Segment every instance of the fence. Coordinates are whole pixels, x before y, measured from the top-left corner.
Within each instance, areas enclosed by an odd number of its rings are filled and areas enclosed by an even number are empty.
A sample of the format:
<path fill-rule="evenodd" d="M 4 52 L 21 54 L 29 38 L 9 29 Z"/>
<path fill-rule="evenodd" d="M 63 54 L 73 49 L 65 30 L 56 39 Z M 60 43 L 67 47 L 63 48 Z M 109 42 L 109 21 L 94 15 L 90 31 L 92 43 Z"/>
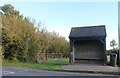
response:
<path fill-rule="evenodd" d="M 69 54 L 65 53 L 45 53 L 40 55 L 42 56 L 40 58 L 38 55 L 37 62 L 40 63 L 44 63 L 49 64 L 47 63 L 52 64 L 68 64 L 69 62 Z"/>

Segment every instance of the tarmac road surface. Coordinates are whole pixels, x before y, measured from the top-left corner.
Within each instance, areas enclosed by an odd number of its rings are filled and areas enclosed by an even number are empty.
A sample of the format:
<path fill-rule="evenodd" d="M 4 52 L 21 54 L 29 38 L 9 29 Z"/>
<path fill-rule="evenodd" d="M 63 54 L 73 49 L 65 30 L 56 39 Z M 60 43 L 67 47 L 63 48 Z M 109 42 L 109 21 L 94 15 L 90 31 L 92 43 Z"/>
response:
<path fill-rule="evenodd" d="M 22 77 L 20 76 L 27 76 L 25 78 L 27 78 L 28 75 L 29 78 L 35 78 L 33 77 L 41 78 L 39 77 L 43 78 L 45 77 L 46 78 L 51 78 L 49 77 L 54 78 L 55 77 L 56 78 L 60 78 L 58 77 L 63 78 L 78 78 L 76 77 L 81 78 L 118 78 L 118 76 L 116 75 L 98 74 L 84 73 L 79 73 L 65 72 L 51 71 L 42 70 L 32 69 L 26 68 L 22 68 L 18 67 L 20 68 L 14 67 L 0 67 L 1 70 L 2 68 L 2 73 L 1 71 L 0 75 L 4 76 L 1 78 L 6 78 L 8 77 L 6 76 L 10 76 L 7 78 L 13 78 L 14 75 L 15 78 L 19 77 L 24 78 Z M 40 76 L 45 76 L 43 77 Z M 82 77 L 79 76 L 84 76 Z"/>

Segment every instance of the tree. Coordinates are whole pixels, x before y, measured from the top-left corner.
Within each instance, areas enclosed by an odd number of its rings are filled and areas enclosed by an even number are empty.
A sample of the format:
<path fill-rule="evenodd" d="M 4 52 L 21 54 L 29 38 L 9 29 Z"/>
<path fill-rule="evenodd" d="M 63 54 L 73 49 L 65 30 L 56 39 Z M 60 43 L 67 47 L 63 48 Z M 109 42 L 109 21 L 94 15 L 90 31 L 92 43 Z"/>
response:
<path fill-rule="evenodd" d="M 113 47 L 113 51 L 114 50 L 116 45 L 117 45 L 116 41 L 114 39 L 110 42 L 110 46 Z"/>
<path fill-rule="evenodd" d="M 1 7 L 0 8 L 4 13 L 6 15 L 12 15 L 13 16 L 14 15 L 19 16 L 19 11 L 15 10 L 16 9 L 12 6 L 13 5 L 7 4 Z"/>
<path fill-rule="evenodd" d="M 35 19 L 32 19 L 28 17 L 24 17 L 18 13 L 20 12 L 16 10 L 14 10 L 16 9 L 12 6 L 8 4 L 8 5 L 1 6 L 0 9 L 4 13 L 1 13 L 2 21 L 2 47 L 4 59 L 15 61 L 26 62 L 35 62 L 39 53 L 41 57 L 42 55 L 42 53 L 55 53 L 64 52 L 62 53 L 68 52 L 68 42 L 69 41 L 65 40 L 66 39 L 55 32 L 48 32 L 45 28 L 41 26 L 43 24 L 39 23 L 37 27 L 36 26 Z"/>

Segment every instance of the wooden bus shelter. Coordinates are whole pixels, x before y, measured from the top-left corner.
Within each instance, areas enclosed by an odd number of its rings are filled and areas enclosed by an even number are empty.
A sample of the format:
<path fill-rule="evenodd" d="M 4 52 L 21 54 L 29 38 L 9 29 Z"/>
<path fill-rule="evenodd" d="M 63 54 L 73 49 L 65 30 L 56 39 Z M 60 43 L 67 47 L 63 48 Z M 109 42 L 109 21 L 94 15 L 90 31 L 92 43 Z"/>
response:
<path fill-rule="evenodd" d="M 70 58 L 70 62 L 77 63 L 85 62 L 90 63 L 95 63 L 106 64 L 107 62 L 106 47 L 106 30 L 105 25 L 101 25 L 97 26 L 89 26 L 85 27 L 87 26 L 83 27 L 72 27 L 71 30 L 69 37 L 70 41 L 70 53 L 71 51 L 70 55 L 71 53 Z"/>

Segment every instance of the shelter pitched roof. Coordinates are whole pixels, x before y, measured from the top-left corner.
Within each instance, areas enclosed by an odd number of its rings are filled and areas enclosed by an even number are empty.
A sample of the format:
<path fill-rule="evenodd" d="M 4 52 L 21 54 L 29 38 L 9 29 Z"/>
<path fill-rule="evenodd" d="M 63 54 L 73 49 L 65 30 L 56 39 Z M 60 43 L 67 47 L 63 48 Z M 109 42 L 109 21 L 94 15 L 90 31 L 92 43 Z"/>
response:
<path fill-rule="evenodd" d="M 93 38 L 98 37 L 106 37 L 106 30 L 105 25 L 100 25 L 98 26 L 89 26 L 85 27 L 87 26 L 83 27 L 72 27 L 71 30 L 69 37 L 70 39 L 73 38 L 86 38 L 95 37 Z"/>

